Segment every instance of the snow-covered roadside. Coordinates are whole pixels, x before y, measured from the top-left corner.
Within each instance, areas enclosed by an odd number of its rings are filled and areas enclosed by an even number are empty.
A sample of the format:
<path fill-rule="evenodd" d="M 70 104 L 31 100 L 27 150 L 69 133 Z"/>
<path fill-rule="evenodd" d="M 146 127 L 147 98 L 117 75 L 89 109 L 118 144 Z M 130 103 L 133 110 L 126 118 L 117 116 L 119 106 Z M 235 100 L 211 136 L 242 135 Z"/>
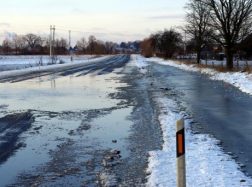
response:
<path fill-rule="evenodd" d="M 36 72 L 52 70 L 60 68 L 69 67 L 70 67 L 77 64 L 84 64 L 97 62 L 103 60 L 105 60 L 111 56 L 103 56 L 101 57 L 95 58 L 83 60 L 75 62 L 62 64 L 58 64 L 43 66 L 38 66 L 24 69 L 18 70 L 13 70 L 0 72 L 0 79 L 3 79 L 9 76 L 16 76 L 20 75 L 20 76 L 27 73 L 36 73 Z"/>
<path fill-rule="evenodd" d="M 187 186 L 192 187 L 211 187 L 215 186 L 222 187 L 233 187 L 244 186 L 248 187 L 252 185 L 252 180 L 239 170 L 239 166 L 231 156 L 224 153 L 218 145 L 219 141 L 207 134 L 193 134 L 190 125 L 192 120 L 185 114 L 179 112 L 177 103 L 161 93 L 156 93 L 154 100 L 157 104 L 158 108 L 156 109 L 159 115 L 158 119 L 161 125 L 164 143 L 162 149 L 149 152 L 149 163 L 147 171 L 149 175 L 147 179 L 147 187 L 153 187 L 157 186 L 162 187 L 170 187 L 176 186 L 176 125 L 176 121 L 184 117 L 186 119 L 185 123 L 186 127 L 186 151 L 187 173 Z M 140 72 L 144 74 L 148 72 L 143 71 L 149 63 L 147 59 L 137 55 L 132 55 L 132 64 L 139 68 Z"/>
<path fill-rule="evenodd" d="M 212 69 L 208 68 L 199 68 L 194 65 L 189 65 L 176 63 L 175 61 L 169 60 L 164 60 L 160 58 L 155 58 L 157 57 L 153 58 L 146 59 L 146 61 L 151 62 L 155 62 L 163 65 L 167 65 L 175 67 L 180 69 L 189 71 L 200 72 L 204 74 L 210 75 L 210 78 L 214 80 L 218 80 L 223 81 L 227 83 L 231 84 L 240 89 L 241 91 L 249 94 L 252 95 L 252 74 L 245 73 L 239 72 L 234 72 L 236 73 L 230 72 L 224 73 L 216 71 Z"/>
<path fill-rule="evenodd" d="M 148 70 L 145 68 L 148 66 L 148 62 L 147 64 L 146 59 L 139 55 L 131 55 L 131 59 L 129 63 L 129 65 L 138 67 L 140 72 L 143 74 L 147 73 Z"/>
<path fill-rule="evenodd" d="M 218 140 L 206 134 L 193 134 L 190 128 L 190 120 L 186 120 L 186 154 L 187 176 L 187 186 L 192 187 L 211 187 L 215 186 L 222 187 L 233 187 L 244 186 L 248 187 L 252 185 L 252 179 L 246 176 L 240 171 L 237 163 L 228 155 L 223 153 L 221 149 L 218 145 Z M 159 107 L 159 119 L 163 133 L 163 138 L 164 142 L 162 150 L 154 151 L 150 152 L 148 172 L 149 174 L 147 186 L 151 187 L 158 186 L 176 186 L 176 138 L 175 140 L 176 132 L 176 121 L 183 117 L 186 117 L 186 114 L 177 113 L 177 106 L 175 102 L 160 95 L 156 95 L 155 99 Z"/>
<path fill-rule="evenodd" d="M 50 64 L 51 64 L 51 60 L 50 56 L 46 55 L 26 55 L 28 56 L 20 55 L 10 56 L 0 55 L 0 71 L 18 70 L 28 68 L 39 66 L 46 66 Z M 85 60 L 91 59 L 92 58 L 96 58 L 96 56 L 94 55 L 77 55 L 72 58 L 68 55 L 63 56 L 61 55 L 62 56 L 57 56 L 56 59 L 55 64 L 62 64 L 75 62 L 79 62 Z"/>

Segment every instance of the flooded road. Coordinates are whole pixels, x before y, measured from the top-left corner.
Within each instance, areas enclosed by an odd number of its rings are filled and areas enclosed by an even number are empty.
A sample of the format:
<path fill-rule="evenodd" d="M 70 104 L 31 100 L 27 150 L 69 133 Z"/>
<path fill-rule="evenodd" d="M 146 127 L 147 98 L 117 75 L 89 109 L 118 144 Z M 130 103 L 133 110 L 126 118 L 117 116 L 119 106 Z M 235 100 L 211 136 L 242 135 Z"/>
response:
<path fill-rule="evenodd" d="M 55 71 L 38 76 L 37 74 L 27 74 L 22 77 L 7 77 L 0 85 L 0 174 L 0 186 L 112 186 L 116 185 L 129 186 L 140 186 L 146 182 L 146 174 L 145 170 L 147 166 L 148 152 L 160 148 L 162 144 L 161 133 L 155 115 L 148 115 L 154 112 L 151 102 L 148 98 L 148 92 L 145 87 L 144 79 L 138 72 L 136 67 L 128 65 L 129 55 L 119 55 L 98 63 Z"/>
<path fill-rule="evenodd" d="M 128 55 L 117 55 L 95 63 L 72 65 L 68 67 L 36 73 L 25 73 L 22 77 L 10 76 L 0 81 L 0 91 L 0 186 L 120 186 L 145 186 L 148 174 L 146 171 L 148 164 L 149 151 L 162 149 L 162 134 L 158 118 L 158 112 L 155 99 L 158 95 L 164 95 L 178 102 L 181 111 L 188 113 L 194 120 L 192 127 L 194 133 L 209 133 L 221 142 L 221 147 L 239 163 L 242 171 L 252 176 L 251 126 L 252 118 L 252 97 L 247 95 L 230 85 L 217 81 L 210 80 L 207 76 L 196 73 L 188 72 L 171 67 L 152 63 L 147 67 L 142 69 L 135 66 Z"/>

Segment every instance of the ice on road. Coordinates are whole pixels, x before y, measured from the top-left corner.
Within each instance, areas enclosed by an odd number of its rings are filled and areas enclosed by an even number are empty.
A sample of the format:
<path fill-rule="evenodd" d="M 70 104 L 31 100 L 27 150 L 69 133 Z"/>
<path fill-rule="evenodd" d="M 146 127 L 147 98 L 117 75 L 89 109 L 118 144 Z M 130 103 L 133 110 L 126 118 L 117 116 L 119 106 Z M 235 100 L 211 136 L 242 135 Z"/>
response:
<path fill-rule="evenodd" d="M 252 179 L 241 172 L 240 167 L 231 156 L 224 153 L 219 145 L 219 141 L 210 135 L 206 134 L 194 134 L 190 128 L 190 124 L 193 120 L 188 118 L 188 114 L 179 112 L 179 109 L 175 101 L 160 93 L 158 93 L 153 97 L 158 107 L 157 110 L 159 114 L 158 118 L 162 129 L 164 142 L 162 150 L 154 150 L 150 153 L 148 170 L 147 171 L 149 174 L 147 186 L 176 186 L 176 143 L 175 139 L 176 133 L 176 121 L 182 118 L 186 118 L 186 149 L 187 175 L 187 185 L 194 187 L 204 186 L 209 187 L 216 186 L 220 187 L 235 186 L 233 187 L 242 186 L 252 186 Z M 181 69 L 188 69 L 192 71 L 198 71 L 198 69 L 194 67 L 188 67 L 184 65 L 177 65 L 176 63 L 169 61 L 162 61 L 159 59 L 147 59 L 136 55 L 134 57 L 136 66 L 140 69 L 145 69 L 148 64 L 154 61 L 162 64 L 175 66 Z"/>

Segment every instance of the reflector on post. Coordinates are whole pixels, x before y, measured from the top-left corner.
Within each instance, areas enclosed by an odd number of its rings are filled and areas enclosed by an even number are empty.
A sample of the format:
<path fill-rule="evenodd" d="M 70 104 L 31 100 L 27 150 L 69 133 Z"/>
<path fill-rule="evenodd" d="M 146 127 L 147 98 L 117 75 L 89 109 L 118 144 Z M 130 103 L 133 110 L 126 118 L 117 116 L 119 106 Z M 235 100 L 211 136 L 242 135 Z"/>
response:
<path fill-rule="evenodd" d="M 185 157 L 185 135 L 184 124 L 184 120 L 179 120 L 176 125 L 177 125 L 176 141 L 177 147 L 177 187 L 186 187 L 186 174 Z"/>

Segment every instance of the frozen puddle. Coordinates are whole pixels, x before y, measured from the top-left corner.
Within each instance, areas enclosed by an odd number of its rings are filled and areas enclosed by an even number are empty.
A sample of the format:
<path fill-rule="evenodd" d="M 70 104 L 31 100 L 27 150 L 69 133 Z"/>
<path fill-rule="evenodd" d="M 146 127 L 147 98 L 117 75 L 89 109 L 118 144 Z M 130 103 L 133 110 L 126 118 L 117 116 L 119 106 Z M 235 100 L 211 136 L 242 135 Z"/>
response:
<path fill-rule="evenodd" d="M 246 176 L 240 170 L 240 166 L 228 155 L 223 153 L 221 149 L 218 145 L 218 140 L 206 134 L 193 134 L 190 128 L 190 120 L 186 120 L 186 151 L 187 173 L 187 185 L 197 187 L 202 186 L 209 187 L 216 186 L 220 187 L 241 186 L 252 187 L 252 179 Z M 176 186 L 176 143 L 175 139 L 176 129 L 176 121 L 186 114 L 179 114 L 177 111 L 178 108 L 175 102 L 167 98 L 156 95 L 156 101 L 159 107 L 159 120 L 162 127 L 164 143 L 162 151 L 153 151 L 148 154 L 150 154 L 148 171 L 150 174 L 148 181 L 147 186 Z"/>

